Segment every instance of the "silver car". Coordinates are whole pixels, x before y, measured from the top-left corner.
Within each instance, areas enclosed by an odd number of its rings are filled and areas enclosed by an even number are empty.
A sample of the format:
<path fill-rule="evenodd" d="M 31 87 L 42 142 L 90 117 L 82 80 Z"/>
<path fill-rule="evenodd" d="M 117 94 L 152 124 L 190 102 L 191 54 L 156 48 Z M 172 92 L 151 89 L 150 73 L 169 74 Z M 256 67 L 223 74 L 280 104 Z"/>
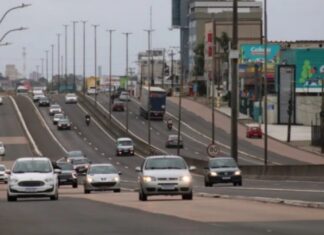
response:
<path fill-rule="evenodd" d="M 0 156 L 5 156 L 5 151 L 6 153 L 5 149 L 5 147 L 3 143 L 3 142 L 0 141 Z"/>
<path fill-rule="evenodd" d="M 117 171 L 115 167 L 113 165 L 109 164 L 94 164 L 89 167 L 84 182 L 84 194 L 88 194 L 92 191 L 108 191 L 110 190 L 114 192 L 119 192 L 121 191 L 120 186 L 120 177 L 121 173 Z"/>
<path fill-rule="evenodd" d="M 6 165 L 0 164 L 0 182 L 4 182 L 6 185 L 8 181 L 8 176 L 6 171 L 7 171 L 6 167 L 4 166 Z"/>
<path fill-rule="evenodd" d="M 66 93 L 65 99 L 65 103 L 68 104 L 73 104 L 77 103 L 77 99 L 78 101 L 76 94 L 72 93 L 68 93 L 67 95 Z"/>
<path fill-rule="evenodd" d="M 126 155 L 134 155 L 134 145 L 133 141 L 129 138 L 118 138 L 116 142 L 116 152 L 117 156 Z"/>
<path fill-rule="evenodd" d="M 194 166 L 188 167 L 186 163 L 182 157 L 179 156 L 167 155 L 165 156 L 153 156 L 147 157 L 141 167 L 136 167 L 136 171 L 139 172 L 138 183 L 139 181 L 139 200 L 146 201 L 148 196 L 159 195 L 182 195 L 182 199 L 187 200 L 192 200 L 193 196 L 192 176 L 190 172 L 196 169 Z"/>

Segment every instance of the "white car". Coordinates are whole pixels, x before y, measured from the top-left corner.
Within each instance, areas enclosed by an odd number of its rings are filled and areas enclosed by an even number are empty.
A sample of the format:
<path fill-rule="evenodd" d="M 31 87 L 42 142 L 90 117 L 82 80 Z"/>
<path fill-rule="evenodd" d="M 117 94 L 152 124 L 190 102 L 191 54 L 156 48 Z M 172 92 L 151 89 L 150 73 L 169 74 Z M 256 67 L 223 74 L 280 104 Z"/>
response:
<path fill-rule="evenodd" d="M 121 93 L 119 97 L 119 100 L 124 101 L 130 101 L 130 97 L 128 92 L 125 91 L 121 92 Z"/>
<path fill-rule="evenodd" d="M 148 196 L 159 195 L 182 195 L 183 200 L 193 200 L 193 194 L 192 177 L 190 172 L 196 169 L 194 166 L 188 167 L 186 163 L 183 158 L 179 156 L 169 155 L 164 156 L 150 156 L 145 159 L 141 167 L 136 167 L 136 170 L 139 174 L 138 180 L 139 184 L 139 200 L 146 201 Z"/>
<path fill-rule="evenodd" d="M 9 176 L 8 180 L 7 195 L 7 201 L 15 201 L 19 198 L 30 197 L 50 197 L 51 200 L 58 200 L 58 175 L 61 171 L 58 169 L 53 169 L 51 161 L 47 158 L 43 157 L 33 157 L 29 158 L 20 158 L 16 160 L 12 168 L 12 172 L 8 171 Z"/>
<path fill-rule="evenodd" d="M 87 94 L 90 95 L 96 95 L 98 93 L 95 87 L 91 87 L 87 89 Z"/>
<path fill-rule="evenodd" d="M 4 104 L 3 103 L 3 99 L 0 95 L 0 105 Z"/>
<path fill-rule="evenodd" d="M 5 166 L 6 165 L 0 164 L 0 183 L 1 181 L 4 182 L 6 185 L 8 181 L 8 176 L 6 172 L 7 170 Z"/>
<path fill-rule="evenodd" d="M 125 155 L 125 154 L 134 156 L 134 144 L 132 140 L 133 139 L 127 138 L 118 138 L 116 142 L 116 152 L 117 156 Z"/>
<path fill-rule="evenodd" d="M 37 94 L 39 93 L 33 95 L 33 100 L 34 102 L 38 102 L 41 98 L 45 98 L 45 95 L 42 93 Z"/>
<path fill-rule="evenodd" d="M 51 116 L 57 113 L 62 113 L 62 110 L 59 104 L 52 104 L 49 109 L 49 115 L 51 115 Z"/>
<path fill-rule="evenodd" d="M 60 119 L 64 118 L 64 114 L 62 113 L 58 113 L 54 114 L 53 120 L 53 124 L 56 125 L 59 121 Z"/>
<path fill-rule="evenodd" d="M 74 103 L 72 104 L 77 103 L 77 99 L 78 101 L 76 94 L 72 93 L 68 93 L 67 95 L 66 93 L 65 99 L 65 103 L 67 104 Z"/>
<path fill-rule="evenodd" d="M 0 156 L 5 156 L 5 147 L 3 143 L 4 142 L 0 142 Z"/>
<path fill-rule="evenodd" d="M 115 167 L 113 165 L 109 164 L 94 164 L 89 167 L 84 182 L 84 194 L 88 194 L 92 191 L 106 191 L 110 190 L 114 192 L 119 192 L 121 191 L 120 186 L 120 177 L 121 173 L 117 171 Z"/>

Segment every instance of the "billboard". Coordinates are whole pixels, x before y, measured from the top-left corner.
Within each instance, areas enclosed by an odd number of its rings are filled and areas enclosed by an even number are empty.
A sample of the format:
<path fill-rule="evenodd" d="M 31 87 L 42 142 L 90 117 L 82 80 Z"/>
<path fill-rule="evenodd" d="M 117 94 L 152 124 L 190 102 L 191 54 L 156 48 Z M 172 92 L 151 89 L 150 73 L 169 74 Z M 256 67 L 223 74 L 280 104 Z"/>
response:
<path fill-rule="evenodd" d="M 181 26 L 181 0 L 172 0 L 172 25 L 173 27 L 177 27 Z"/>
<path fill-rule="evenodd" d="M 264 61 L 264 53 L 265 49 L 263 44 L 242 44 L 240 48 L 240 64 L 257 63 L 263 63 Z M 267 47 L 267 62 L 271 64 L 275 64 L 279 63 L 280 55 L 280 45 L 278 44 L 268 44 Z"/>

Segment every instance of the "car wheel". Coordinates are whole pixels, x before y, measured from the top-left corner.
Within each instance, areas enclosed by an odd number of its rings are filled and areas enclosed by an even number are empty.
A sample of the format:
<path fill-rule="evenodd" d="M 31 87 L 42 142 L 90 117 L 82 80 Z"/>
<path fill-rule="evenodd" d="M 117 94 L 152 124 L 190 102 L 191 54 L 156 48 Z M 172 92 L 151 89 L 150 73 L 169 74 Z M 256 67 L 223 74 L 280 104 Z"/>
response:
<path fill-rule="evenodd" d="M 142 201 L 147 201 L 147 195 L 141 190 L 140 189 L 139 196 L 139 200 Z"/>
<path fill-rule="evenodd" d="M 58 195 L 58 191 L 56 191 L 55 195 L 50 197 L 50 200 L 58 200 L 59 196 Z"/>
<path fill-rule="evenodd" d="M 78 187 L 78 183 L 73 183 L 72 187 L 75 188 L 77 188 Z"/>
<path fill-rule="evenodd" d="M 241 181 L 237 183 L 238 186 L 242 186 L 242 181 Z"/>
<path fill-rule="evenodd" d="M 10 202 L 17 201 L 17 197 L 7 195 L 7 201 Z"/>
<path fill-rule="evenodd" d="M 233 182 L 233 186 L 236 186 L 238 184 L 235 182 Z"/>
<path fill-rule="evenodd" d="M 193 198 L 193 193 L 191 192 L 192 193 L 182 195 L 182 199 L 185 200 L 192 200 Z"/>
<path fill-rule="evenodd" d="M 6 181 L 3 182 L 6 184 L 8 184 L 8 182 Z"/>
<path fill-rule="evenodd" d="M 90 190 L 86 189 L 84 189 L 84 193 L 86 194 L 90 194 L 92 192 Z"/>
<path fill-rule="evenodd" d="M 209 182 L 205 179 L 204 183 L 205 181 L 205 187 L 212 187 L 213 185 L 213 184 Z"/>
<path fill-rule="evenodd" d="M 116 189 L 112 191 L 115 193 L 120 193 L 121 191 L 121 189 Z"/>

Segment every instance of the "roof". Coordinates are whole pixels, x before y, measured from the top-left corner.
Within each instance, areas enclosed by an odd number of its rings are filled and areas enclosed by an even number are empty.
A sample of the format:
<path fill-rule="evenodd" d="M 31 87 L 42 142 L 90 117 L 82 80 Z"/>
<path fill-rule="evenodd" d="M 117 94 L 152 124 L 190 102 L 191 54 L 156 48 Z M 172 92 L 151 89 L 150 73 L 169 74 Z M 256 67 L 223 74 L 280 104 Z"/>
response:
<path fill-rule="evenodd" d="M 178 158 L 183 159 L 181 156 L 173 155 L 157 155 L 155 156 L 149 156 L 145 158 L 147 159 L 151 159 L 166 158 L 171 158 L 178 159 L 180 159 Z"/>
<path fill-rule="evenodd" d="M 155 87 L 151 86 L 150 89 L 150 91 L 157 92 L 167 92 L 165 90 L 159 87 Z M 148 90 L 148 89 L 149 88 L 145 86 L 145 87 L 142 88 Z"/>
<path fill-rule="evenodd" d="M 26 161 L 35 160 L 50 161 L 47 157 L 21 157 L 23 158 L 19 158 L 15 161 Z"/>
<path fill-rule="evenodd" d="M 127 137 L 120 137 L 122 138 L 118 138 L 117 141 L 132 141 L 132 139 Z"/>
<path fill-rule="evenodd" d="M 99 163 L 97 164 L 91 164 L 91 167 L 102 166 L 114 166 L 112 164 L 108 163 Z"/>

